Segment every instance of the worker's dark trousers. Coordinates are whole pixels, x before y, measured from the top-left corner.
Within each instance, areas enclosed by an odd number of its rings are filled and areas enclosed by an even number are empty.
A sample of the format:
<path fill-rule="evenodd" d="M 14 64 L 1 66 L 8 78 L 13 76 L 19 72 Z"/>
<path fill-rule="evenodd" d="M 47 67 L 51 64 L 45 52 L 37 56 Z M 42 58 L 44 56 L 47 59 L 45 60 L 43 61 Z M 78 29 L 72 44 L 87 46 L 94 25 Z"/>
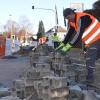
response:
<path fill-rule="evenodd" d="M 57 48 L 58 47 L 60 43 L 55 41 L 54 44 L 54 48 Z"/>
<path fill-rule="evenodd" d="M 100 40 L 97 41 L 92 44 L 87 48 L 86 56 L 86 60 L 87 74 L 87 80 L 94 80 L 94 75 L 95 65 L 95 61 L 99 59 L 100 57 Z"/>

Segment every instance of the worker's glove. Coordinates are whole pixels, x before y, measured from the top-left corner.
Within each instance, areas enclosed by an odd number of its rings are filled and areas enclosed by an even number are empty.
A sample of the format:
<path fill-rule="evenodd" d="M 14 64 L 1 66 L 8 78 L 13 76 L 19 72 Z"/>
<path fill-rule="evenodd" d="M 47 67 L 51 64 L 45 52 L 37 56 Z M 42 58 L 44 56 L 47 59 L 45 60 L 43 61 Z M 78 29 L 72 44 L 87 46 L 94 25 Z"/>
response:
<path fill-rule="evenodd" d="M 62 54 L 66 54 L 72 47 L 73 46 L 69 43 L 66 44 L 68 45 L 66 45 L 60 50 Z"/>
<path fill-rule="evenodd" d="M 59 51 L 60 50 L 64 47 L 64 43 L 61 42 L 59 46 L 55 49 L 55 51 Z"/>

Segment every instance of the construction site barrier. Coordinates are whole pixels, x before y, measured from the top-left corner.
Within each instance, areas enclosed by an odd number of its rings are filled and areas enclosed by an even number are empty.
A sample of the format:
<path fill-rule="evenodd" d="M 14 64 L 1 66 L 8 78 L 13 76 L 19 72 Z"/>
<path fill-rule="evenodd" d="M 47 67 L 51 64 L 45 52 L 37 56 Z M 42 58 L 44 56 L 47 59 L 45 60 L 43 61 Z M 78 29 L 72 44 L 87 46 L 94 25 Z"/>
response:
<path fill-rule="evenodd" d="M 0 35 L 0 58 L 4 57 L 5 55 L 6 42 L 6 38 L 2 35 Z"/>

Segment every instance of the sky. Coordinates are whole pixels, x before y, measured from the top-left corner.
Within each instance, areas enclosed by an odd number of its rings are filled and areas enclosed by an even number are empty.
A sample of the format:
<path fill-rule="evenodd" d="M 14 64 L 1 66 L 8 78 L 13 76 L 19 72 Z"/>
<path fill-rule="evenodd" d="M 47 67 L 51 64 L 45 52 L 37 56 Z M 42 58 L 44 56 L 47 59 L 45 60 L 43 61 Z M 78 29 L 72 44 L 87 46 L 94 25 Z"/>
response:
<path fill-rule="evenodd" d="M 84 3 L 84 10 L 86 9 L 90 9 L 92 8 L 92 4 L 97 0 L 0 0 L 1 1 L 0 4 L 0 25 L 2 25 L 6 24 L 7 20 L 11 18 L 13 20 L 17 22 L 19 22 L 19 20 L 21 16 L 25 16 L 29 19 L 32 24 L 33 22 L 33 26 L 34 32 L 37 32 L 38 28 L 39 21 L 42 20 L 46 31 L 53 27 L 54 25 L 55 27 L 55 12 L 52 12 L 55 10 L 55 6 L 56 4 L 58 14 L 59 26 L 60 24 L 63 28 L 64 27 L 63 14 L 62 15 L 63 9 L 63 8 L 67 8 L 70 7 L 71 2 L 72 3 Z M 35 8 L 39 8 L 52 9 L 52 10 L 35 9 L 32 9 L 32 8 L 33 4 Z"/>

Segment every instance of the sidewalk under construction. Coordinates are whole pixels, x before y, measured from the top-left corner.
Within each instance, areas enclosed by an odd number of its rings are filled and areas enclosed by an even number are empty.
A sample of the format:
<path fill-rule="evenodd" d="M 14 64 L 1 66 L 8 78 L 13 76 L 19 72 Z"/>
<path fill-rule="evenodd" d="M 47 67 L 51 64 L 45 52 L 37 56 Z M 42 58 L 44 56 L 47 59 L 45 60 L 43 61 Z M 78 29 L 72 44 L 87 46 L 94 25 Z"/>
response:
<path fill-rule="evenodd" d="M 100 76 L 99 78 L 100 72 L 100 65 L 99 60 L 97 63 L 96 61 L 95 76 L 95 81 L 93 85 L 90 86 L 82 83 L 86 81 L 86 76 L 87 72 L 86 68 L 85 61 L 84 57 L 80 57 L 80 50 L 78 49 L 73 48 L 67 55 L 61 55 L 60 53 L 56 52 L 50 47 L 47 45 L 40 45 L 36 50 L 31 52 L 30 55 L 30 68 L 24 72 L 19 80 L 15 80 L 13 87 L 17 96 L 21 99 L 30 100 L 98 100 L 99 97 L 93 96 L 91 97 L 90 95 L 88 98 L 88 93 L 91 94 L 91 92 L 87 92 L 90 91 L 93 93 L 100 93 Z M 78 87 L 78 89 L 74 89 L 73 87 Z M 89 99 L 86 99 L 87 98 Z"/>

